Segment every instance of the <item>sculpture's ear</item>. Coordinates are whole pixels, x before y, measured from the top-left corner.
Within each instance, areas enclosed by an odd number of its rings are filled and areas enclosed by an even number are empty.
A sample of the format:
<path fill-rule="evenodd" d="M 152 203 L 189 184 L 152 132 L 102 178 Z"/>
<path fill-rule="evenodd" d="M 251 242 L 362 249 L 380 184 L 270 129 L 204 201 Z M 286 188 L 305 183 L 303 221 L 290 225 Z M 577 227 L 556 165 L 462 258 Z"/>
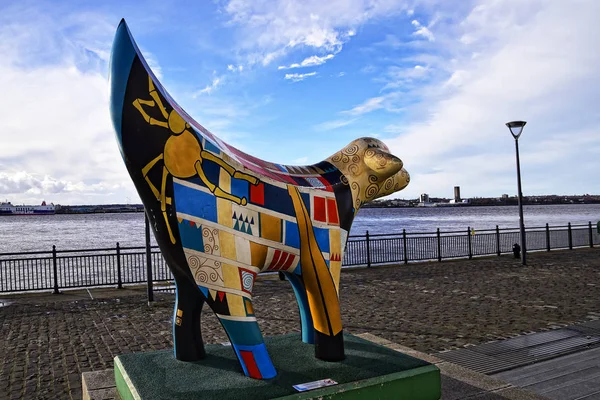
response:
<path fill-rule="evenodd" d="M 364 154 L 364 161 L 366 165 L 378 175 L 384 179 L 393 175 L 400 171 L 403 166 L 403 162 L 397 157 L 380 148 L 368 148 Z"/>

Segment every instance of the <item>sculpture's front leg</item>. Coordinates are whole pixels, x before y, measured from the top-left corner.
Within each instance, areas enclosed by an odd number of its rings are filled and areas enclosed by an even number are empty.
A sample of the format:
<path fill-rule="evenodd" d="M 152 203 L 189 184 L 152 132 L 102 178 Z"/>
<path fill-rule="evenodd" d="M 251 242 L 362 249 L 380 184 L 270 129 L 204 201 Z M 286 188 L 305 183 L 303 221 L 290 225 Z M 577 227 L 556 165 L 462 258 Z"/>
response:
<path fill-rule="evenodd" d="M 274 378 L 277 374 L 264 343 L 263 337 L 255 317 L 251 297 L 230 292 L 220 292 L 224 299 L 225 295 L 228 306 L 230 305 L 229 316 L 218 312 L 225 312 L 219 309 L 213 303 L 213 310 L 227 334 L 243 371 L 246 376 L 257 379 L 267 379 Z M 237 311 L 232 312 L 235 304 L 238 304 Z M 208 288 L 202 289 L 208 292 Z"/>
<path fill-rule="evenodd" d="M 174 350 L 176 359 L 183 361 L 196 361 L 204 358 L 206 354 L 201 334 L 201 329 L 200 325 L 202 308 L 205 300 L 197 287 L 188 281 L 180 282 L 176 282 L 176 297 L 173 321 Z"/>

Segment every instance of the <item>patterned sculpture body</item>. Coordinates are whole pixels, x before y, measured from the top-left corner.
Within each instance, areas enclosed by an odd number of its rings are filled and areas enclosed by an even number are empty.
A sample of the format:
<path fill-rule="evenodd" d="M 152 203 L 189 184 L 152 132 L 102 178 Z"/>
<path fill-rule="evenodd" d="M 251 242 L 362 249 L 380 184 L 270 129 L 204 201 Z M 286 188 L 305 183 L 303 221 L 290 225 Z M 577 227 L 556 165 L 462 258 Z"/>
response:
<path fill-rule="evenodd" d="M 252 289 L 257 273 L 267 271 L 282 271 L 292 284 L 299 305 L 303 342 L 315 344 L 315 356 L 323 360 L 338 361 L 344 358 L 343 336 L 338 295 L 341 264 L 347 236 L 355 214 L 363 203 L 399 190 L 408 185 L 409 177 L 398 158 L 390 154 L 386 146 L 377 139 L 357 139 L 325 161 L 309 166 L 287 166 L 263 161 L 227 145 L 198 124 L 175 103 L 156 79 L 141 55 L 123 20 L 117 30 L 111 61 L 111 115 L 123 159 L 142 200 L 161 251 L 174 276 L 177 289 L 174 322 L 175 355 L 178 360 L 195 361 L 204 357 L 204 347 L 200 332 L 200 313 L 205 302 L 215 312 L 226 332 L 245 374 L 253 378 L 268 379 L 276 375 L 254 315 Z"/>

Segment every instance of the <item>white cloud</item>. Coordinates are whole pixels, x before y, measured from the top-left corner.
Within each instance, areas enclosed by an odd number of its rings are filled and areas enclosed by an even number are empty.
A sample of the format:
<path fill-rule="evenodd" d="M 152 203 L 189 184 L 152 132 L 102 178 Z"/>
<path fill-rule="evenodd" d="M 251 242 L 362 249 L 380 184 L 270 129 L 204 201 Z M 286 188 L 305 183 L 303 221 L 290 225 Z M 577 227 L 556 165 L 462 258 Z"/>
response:
<path fill-rule="evenodd" d="M 349 125 L 353 123 L 358 119 L 354 118 L 352 119 L 341 119 L 324 122 L 317 125 L 316 124 L 314 128 L 319 131 L 325 131 L 338 129 L 345 126 Z"/>
<path fill-rule="evenodd" d="M 416 66 L 404 67 L 392 66 L 388 67 L 384 78 L 380 79 L 386 83 L 382 90 L 411 87 L 425 79 L 431 74 L 431 67 L 420 65 L 414 65 Z"/>
<path fill-rule="evenodd" d="M 435 38 L 433 34 L 429 29 L 429 28 L 424 26 L 420 24 L 418 20 L 413 20 L 411 23 L 416 29 L 414 33 L 412 33 L 416 36 L 421 36 L 425 38 L 430 41 L 435 41 Z"/>
<path fill-rule="evenodd" d="M 245 50 L 261 52 L 264 66 L 283 55 L 289 50 L 295 48 L 307 47 L 337 53 L 352 36 L 356 35 L 356 28 L 369 21 L 381 17 L 387 17 L 401 13 L 407 8 L 405 0 L 385 0 L 381 1 L 361 0 L 332 0 L 328 1 L 308 0 L 301 2 L 286 0 L 229 0 L 223 9 L 231 18 L 231 23 L 239 26 L 243 32 L 243 39 L 241 45 Z"/>
<path fill-rule="evenodd" d="M 243 65 L 239 65 L 235 66 L 235 65 L 230 64 L 227 66 L 227 70 L 231 72 L 242 72 L 244 68 Z"/>
<path fill-rule="evenodd" d="M 325 63 L 329 60 L 334 58 L 334 54 L 328 54 L 328 55 L 321 57 L 315 55 L 304 59 L 301 63 L 294 63 L 287 66 L 279 66 L 278 68 L 279 70 L 286 69 L 300 68 L 305 67 L 316 66 L 321 65 Z"/>
<path fill-rule="evenodd" d="M 206 94 L 210 94 L 214 92 L 223 82 L 225 77 L 221 76 L 219 77 L 215 76 L 214 76 L 211 83 L 204 88 L 194 93 L 194 97 L 199 95 Z"/>
<path fill-rule="evenodd" d="M 4 10 L 0 19 L 0 52 L 4 55 L 0 60 L 0 107 L 2 113 L 0 127 L 0 196 L 15 202 L 39 203 L 42 199 L 56 203 L 93 203 L 124 202 L 126 194 L 136 199 L 135 191 L 119 154 L 109 114 L 106 71 L 108 50 L 112 42 L 114 26 L 108 29 L 103 16 L 87 14 L 80 15 L 66 13 L 59 19 L 54 19 L 42 12 L 17 6 Z M 62 34 L 68 29 L 71 35 Z"/>
<path fill-rule="evenodd" d="M 303 80 L 308 77 L 314 76 L 318 73 L 314 72 L 310 72 L 310 73 L 301 74 L 295 73 L 287 74 L 286 73 L 284 78 L 287 80 L 291 80 L 294 82 L 298 82 Z"/>
<path fill-rule="evenodd" d="M 600 3 L 593 1 L 579 1 L 577 7 L 563 2 L 525 2 L 501 0 L 478 6 L 455 28 L 445 32 L 446 73 L 438 76 L 427 87 L 419 86 L 402 95 L 409 97 L 422 96 L 419 103 L 411 107 L 410 118 L 387 126 L 387 131 L 401 133 L 396 138 L 386 140 L 392 150 L 402 158 L 413 179 L 402 196 L 417 195 L 421 192 L 443 195 L 451 192 L 451 185 L 461 185 L 465 196 L 476 195 L 496 195 L 515 192 L 514 143 L 504 123 L 511 120 L 523 119 L 529 122 L 520 141 L 524 194 L 593 192 L 591 170 L 600 170 L 600 161 L 593 151 L 600 146 L 599 116 L 596 105 L 600 103 L 600 55 L 596 50 L 600 27 L 594 19 L 600 12 Z M 372 110 L 380 108 L 383 104 L 369 99 Z M 432 165 L 439 166 L 439 172 L 428 173 Z"/>
<path fill-rule="evenodd" d="M 384 96 L 380 96 L 378 97 L 370 98 L 361 104 L 356 106 L 349 110 L 342 112 L 351 115 L 360 115 L 368 113 L 379 109 L 384 108 L 384 102 L 387 98 Z"/>

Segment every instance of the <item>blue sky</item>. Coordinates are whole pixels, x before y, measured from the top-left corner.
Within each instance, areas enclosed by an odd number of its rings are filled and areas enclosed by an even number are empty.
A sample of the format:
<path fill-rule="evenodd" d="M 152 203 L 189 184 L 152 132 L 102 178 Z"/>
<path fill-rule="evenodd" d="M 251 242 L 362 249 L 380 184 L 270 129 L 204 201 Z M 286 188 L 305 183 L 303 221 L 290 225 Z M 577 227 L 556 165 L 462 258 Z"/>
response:
<path fill-rule="evenodd" d="M 113 34 L 121 18 L 125 18 L 144 55 L 173 97 L 200 123 L 227 142 L 262 159 L 288 164 L 311 164 L 322 160 L 359 136 L 375 136 L 387 143 L 394 154 L 401 158 L 413 179 L 408 187 L 393 197 L 415 198 L 422 193 L 451 198 L 453 186 L 460 185 L 463 197 L 513 195 L 517 192 L 513 140 L 503 123 L 521 119 L 529 121 L 520 140 L 523 194 L 599 194 L 600 148 L 600 33 L 600 2 L 593 0 L 488 0 L 484 1 L 400 0 L 295 1 L 257 0 L 95 2 L 89 1 L 0 1 L 0 159 L 0 198 L 19 203 L 39 203 L 42 199 L 63 204 L 139 202 L 119 154 L 109 118 L 107 71 Z"/>

